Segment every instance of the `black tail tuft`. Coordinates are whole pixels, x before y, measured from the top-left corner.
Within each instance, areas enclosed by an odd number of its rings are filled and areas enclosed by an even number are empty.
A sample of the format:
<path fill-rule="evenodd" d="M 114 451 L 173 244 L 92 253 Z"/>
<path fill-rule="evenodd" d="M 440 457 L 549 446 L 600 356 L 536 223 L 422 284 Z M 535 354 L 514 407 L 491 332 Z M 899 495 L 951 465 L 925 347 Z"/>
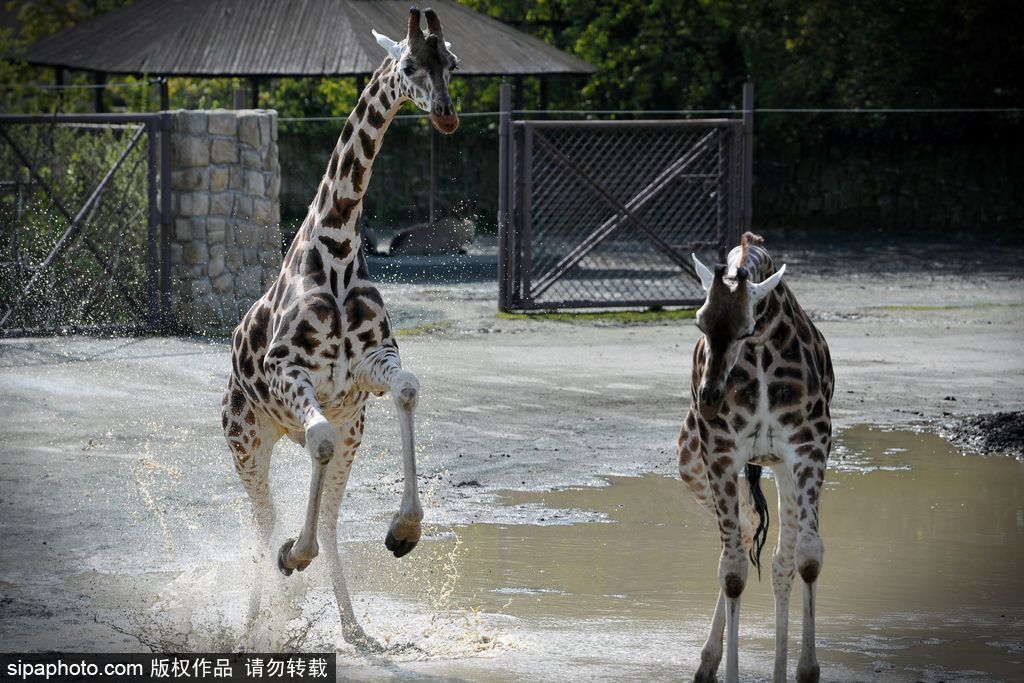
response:
<path fill-rule="evenodd" d="M 752 546 L 749 554 L 752 564 L 757 568 L 759 579 L 761 574 L 760 555 L 768 537 L 769 520 L 768 505 L 760 486 L 760 480 L 762 472 L 762 466 L 747 464 L 745 468 L 745 473 L 753 506 L 759 517 L 759 524 L 753 535 Z"/>

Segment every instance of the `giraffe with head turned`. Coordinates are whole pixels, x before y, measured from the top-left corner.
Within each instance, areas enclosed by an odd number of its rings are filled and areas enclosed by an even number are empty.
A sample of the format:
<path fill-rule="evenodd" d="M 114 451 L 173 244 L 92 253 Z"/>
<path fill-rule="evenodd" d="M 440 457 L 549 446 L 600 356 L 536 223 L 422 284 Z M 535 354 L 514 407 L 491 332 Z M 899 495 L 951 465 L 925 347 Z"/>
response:
<path fill-rule="evenodd" d="M 305 447 L 313 463 L 304 523 L 297 538 L 286 541 L 277 553 L 277 566 L 284 575 L 307 568 L 324 544 L 346 641 L 373 646 L 355 619 L 337 550 L 337 514 L 363 432 L 365 404 L 370 396 L 390 393 L 397 409 L 404 468 L 404 487 L 401 504 L 387 532 L 385 546 L 398 558 L 412 551 L 420 538 L 423 512 L 417 490 L 413 418 L 419 391 L 418 379 L 401 365 L 398 348 L 384 303 L 368 272 L 358 229 L 362 202 L 385 131 L 403 103 L 410 100 L 429 114 L 433 125 L 443 133 L 453 133 L 460 123 L 448 91 L 449 76 L 459 63 L 446 42 L 437 13 L 426 9 L 427 32 L 421 30 L 421 12 L 412 8 L 405 38 L 399 42 L 373 31 L 388 56 L 361 93 L 355 109 L 347 119 L 307 216 L 287 253 L 277 280 L 243 317 L 232 337 L 232 370 L 223 403 L 222 422 L 236 470 L 253 505 L 261 547 L 268 548 L 275 521 L 275 508 L 269 493 L 269 465 L 274 444 L 285 435 Z M 259 609 L 260 590 L 254 589 L 249 608 L 250 627 Z"/>
<path fill-rule="evenodd" d="M 760 553 L 768 534 L 768 510 L 759 482 L 762 465 L 771 467 L 778 490 L 779 536 L 772 563 L 772 582 L 775 599 L 776 641 L 773 681 L 786 681 L 789 599 L 795 571 L 803 580 L 802 648 L 795 677 L 802 683 L 818 681 L 820 673 L 814 642 L 815 583 L 822 566 L 824 548 L 818 531 L 818 505 L 831 443 L 830 402 L 835 381 L 827 343 L 782 279 L 785 264 L 777 270 L 760 237 L 748 232 L 723 264 L 712 271 L 692 256 L 707 295 L 695 319 L 702 334 L 695 347 L 691 380 L 691 404 L 678 439 L 679 473 L 701 504 L 717 517 L 722 543 L 718 574 L 721 588 L 710 631 L 694 681 L 714 681 L 723 653 L 723 635 L 726 630 L 726 683 L 738 682 L 738 631 L 740 598 L 748 576 L 748 555 L 760 572 Z M 738 491 L 739 472 L 746 472 L 752 503 Z"/>

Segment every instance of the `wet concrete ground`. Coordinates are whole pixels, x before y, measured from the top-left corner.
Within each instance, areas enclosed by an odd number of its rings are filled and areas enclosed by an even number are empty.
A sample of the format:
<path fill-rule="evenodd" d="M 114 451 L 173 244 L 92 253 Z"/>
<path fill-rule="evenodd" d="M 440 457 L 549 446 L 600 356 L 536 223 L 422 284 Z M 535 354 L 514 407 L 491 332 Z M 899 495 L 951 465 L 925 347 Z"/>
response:
<path fill-rule="evenodd" d="M 305 649 L 339 647 L 344 676 L 367 679 L 430 676 L 476 679 L 687 678 L 696 666 L 715 595 L 716 542 L 711 525 L 672 478 L 675 434 L 688 402 L 689 357 L 697 333 L 688 321 L 634 325 L 495 319 L 493 285 L 387 285 L 382 290 L 399 327 L 417 331 L 400 339 L 405 363 L 423 382 L 418 437 L 428 539 L 400 562 L 384 552 L 382 540 L 401 493 L 397 427 L 389 401 L 375 401 L 345 502 L 339 531 L 358 611 L 368 632 L 397 648 L 383 658 L 366 659 L 341 643 L 327 578 L 318 568 L 273 584 L 280 620 L 269 626 L 278 646 Z M 838 387 L 833 409 L 843 447 L 832 461 L 822 521 L 827 552 L 819 612 L 820 659 L 828 680 L 1011 680 L 1022 659 L 1021 551 L 1024 546 L 1024 474 L 1014 459 L 962 457 L 934 437 L 865 432 L 861 424 L 921 428 L 951 416 L 1020 409 L 1024 363 L 1019 352 L 1024 323 L 1024 280 L 1011 269 L 963 272 L 946 264 L 907 276 L 855 277 L 791 264 L 791 286 L 827 335 L 835 361 Z M 228 347 L 218 340 L 68 338 L 0 341 L 0 536 L 6 549 L 0 559 L 0 645 L 6 650 L 231 650 L 242 646 L 241 611 L 254 570 L 248 509 L 219 431 L 219 400 L 228 369 Z M 747 680 L 763 680 L 771 659 L 770 592 L 766 581 L 744 597 L 741 666 Z M 304 451 L 282 442 L 275 455 L 273 487 L 281 507 L 278 538 L 293 535 L 300 522 L 310 469 Z"/>

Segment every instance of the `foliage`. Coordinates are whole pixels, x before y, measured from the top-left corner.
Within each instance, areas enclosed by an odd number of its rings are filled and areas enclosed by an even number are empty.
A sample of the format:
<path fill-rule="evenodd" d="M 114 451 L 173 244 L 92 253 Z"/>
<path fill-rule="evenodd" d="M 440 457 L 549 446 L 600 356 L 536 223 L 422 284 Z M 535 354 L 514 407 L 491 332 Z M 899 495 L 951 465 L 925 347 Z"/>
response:
<path fill-rule="evenodd" d="M 1024 65 L 1024 8 L 1015 0 L 921 0 L 911 3 L 882 0 L 621 0 L 605 3 L 577 0 L 460 0 L 464 4 L 532 34 L 595 65 L 599 73 L 582 84 L 571 80 L 554 85 L 552 105 L 559 108 L 650 110 L 736 107 L 741 82 L 751 77 L 758 85 L 758 101 L 764 107 L 1020 107 L 1024 94 L 1018 75 Z M 261 84 L 260 104 L 275 107 L 285 116 L 344 116 L 357 92 L 353 79 L 278 79 Z M 125 4 L 131 0 L 40 0 L 7 3 L 8 11 L 18 10 L 21 33 L 0 35 L 0 46 L 15 51 L 36 39 Z M 234 89 L 245 84 L 235 79 L 182 79 L 171 80 L 172 106 L 231 106 Z M 452 87 L 466 111 L 494 108 L 497 98 L 496 81 L 462 81 Z M 6 61 L 2 81 L 10 83 L 41 79 L 29 67 Z M 83 103 L 66 101 L 67 109 Z"/>
<path fill-rule="evenodd" d="M 742 82 L 755 81 L 759 109 L 880 108 L 1011 108 L 1024 106 L 1024 5 L 1016 0 L 675 0 L 458 0 L 468 6 L 533 35 L 596 66 L 594 77 L 553 79 L 548 88 L 550 109 L 613 110 L 626 117 L 657 110 L 739 109 Z M 757 117 L 758 172 L 764 175 L 764 160 L 774 159 L 773 175 L 811 146 L 833 148 L 841 160 L 843 145 L 884 147 L 895 142 L 1020 144 L 1024 130 L 1020 113 L 950 115 L 761 113 Z M 292 121 L 288 118 L 347 116 L 358 91 L 357 79 L 276 79 L 259 82 L 259 105 L 280 111 L 281 157 L 286 172 L 281 194 L 284 221 L 300 221 L 340 129 L 340 120 Z M 406 119 L 392 127 L 377 170 L 388 183 L 376 182 L 365 213 L 375 226 L 405 224 L 426 219 L 429 135 L 423 122 Z M 464 118 L 458 144 L 446 156 L 438 190 L 442 210 L 489 221 L 494 214 L 496 117 Z M 131 0 L 37 0 L 6 3 L 9 11 L 17 10 L 21 31 L 0 30 L 0 50 L 14 55 L 31 41 L 123 4 Z M 53 84 L 53 72 L 10 60 L 0 63 L 0 82 L 14 85 L 0 90 L 0 105 L 7 111 L 90 111 L 94 102 L 91 90 L 41 91 L 32 84 Z M 235 89 L 251 85 L 244 79 L 169 79 L 171 108 L 232 107 Z M 497 111 L 499 79 L 453 79 L 452 94 L 465 113 Z M 158 108 L 157 89 L 144 77 L 112 76 L 111 80 L 128 84 L 107 94 L 109 108 L 142 111 Z M 540 96 L 539 80 L 527 78 L 522 85 L 525 109 L 537 108 Z M 71 74 L 73 83 L 90 84 L 89 74 Z M 902 168 L 900 158 L 882 165 Z"/>
<path fill-rule="evenodd" d="M 756 83 L 759 108 L 828 108 L 1019 107 L 1024 105 L 1024 89 L 1018 76 L 1024 67 L 1024 6 L 1014 0 L 923 0 L 911 3 L 882 0 L 689 0 L 685 2 L 625 0 L 603 4 L 578 0 L 463 0 L 464 4 L 512 24 L 586 60 L 599 70 L 581 89 L 565 86 L 558 89 L 552 107 L 624 110 L 669 110 L 738 107 L 741 82 L 749 78 Z M 965 129 L 975 133 L 979 118 L 924 120 L 899 116 L 820 117 L 806 121 L 818 133 L 860 134 L 891 130 L 896 135 L 960 135 Z M 794 128 L 792 117 L 780 124 L 777 116 L 761 132 L 770 136 Z M 1004 130 L 1019 123 L 1018 117 L 997 117 Z"/>

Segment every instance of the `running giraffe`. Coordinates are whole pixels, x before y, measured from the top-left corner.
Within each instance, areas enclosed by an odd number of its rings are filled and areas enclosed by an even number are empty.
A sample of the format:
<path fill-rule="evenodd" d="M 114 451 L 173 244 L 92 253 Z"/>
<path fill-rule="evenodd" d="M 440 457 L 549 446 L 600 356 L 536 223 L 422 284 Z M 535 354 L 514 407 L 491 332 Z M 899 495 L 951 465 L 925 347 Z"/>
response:
<path fill-rule="evenodd" d="M 833 392 L 834 378 L 828 346 L 782 279 L 785 265 L 776 270 L 760 236 L 747 232 L 730 254 L 726 265 L 718 265 L 713 273 L 693 255 L 693 260 L 708 297 L 695 318 L 702 335 L 694 349 L 690 406 L 678 442 L 679 473 L 703 506 L 717 517 L 723 546 L 718 573 L 721 589 L 711 628 L 694 681 L 714 681 L 723 652 L 723 631 L 727 626 L 726 683 L 738 682 L 738 633 L 740 596 L 747 580 L 748 556 L 760 572 L 760 552 L 768 536 L 768 510 L 759 482 L 761 466 L 771 466 L 779 493 L 780 531 L 772 566 L 776 621 L 776 645 L 773 681 L 786 681 L 789 597 L 795 569 L 803 580 L 803 639 L 796 679 L 802 683 L 818 681 L 820 671 L 815 652 L 814 634 L 815 584 L 823 562 L 823 548 L 818 529 L 818 504 L 831 444 L 830 402 Z M 738 474 L 744 469 L 754 505 L 738 492 Z"/>
<path fill-rule="evenodd" d="M 355 619 L 338 555 L 336 529 L 340 503 L 363 432 L 365 405 L 369 396 L 390 393 L 397 407 L 404 467 L 404 490 L 399 511 L 394 516 L 384 544 L 398 558 L 412 551 L 420 538 L 423 512 L 417 490 L 413 417 L 419 390 L 417 378 L 401 366 L 398 349 L 383 301 L 369 275 L 358 232 L 362 201 L 385 131 L 403 103 L 409 100 L 428 113 L 434 126 L 443 133 L 453 133 L 460 123 L 448 91 L 448 79 L 459 62 L 445 41 L 438 15 L 426 9 L 427 35 L 420 29 L 421 13 L 414 7 L 409 14 L 407 37 L 399 43 L 373 31 L 388 56 L 370 80 L 346 122 L 314 201 L 284 260 L 279 277 L 264 296 L 253 304 L 233 334 L 232 371 L 223 403 L 222 422 L 239 476 L 252 503 L 262 548 L 269 546 L 276 513 L 270 496 L 268 476 L 273 445 L 284 435 L 308 449 L 313 469 L 304 524 L 297 538 L 286 541 L 277 553 L 278 568 L 286 575 L 305 569 L 319 553 L 318 537 L 325 547 L 346 641 L 373 646 Z M 250 627 L 259 610 L 260 590 L 254 589 L 249 608 Z"/>

